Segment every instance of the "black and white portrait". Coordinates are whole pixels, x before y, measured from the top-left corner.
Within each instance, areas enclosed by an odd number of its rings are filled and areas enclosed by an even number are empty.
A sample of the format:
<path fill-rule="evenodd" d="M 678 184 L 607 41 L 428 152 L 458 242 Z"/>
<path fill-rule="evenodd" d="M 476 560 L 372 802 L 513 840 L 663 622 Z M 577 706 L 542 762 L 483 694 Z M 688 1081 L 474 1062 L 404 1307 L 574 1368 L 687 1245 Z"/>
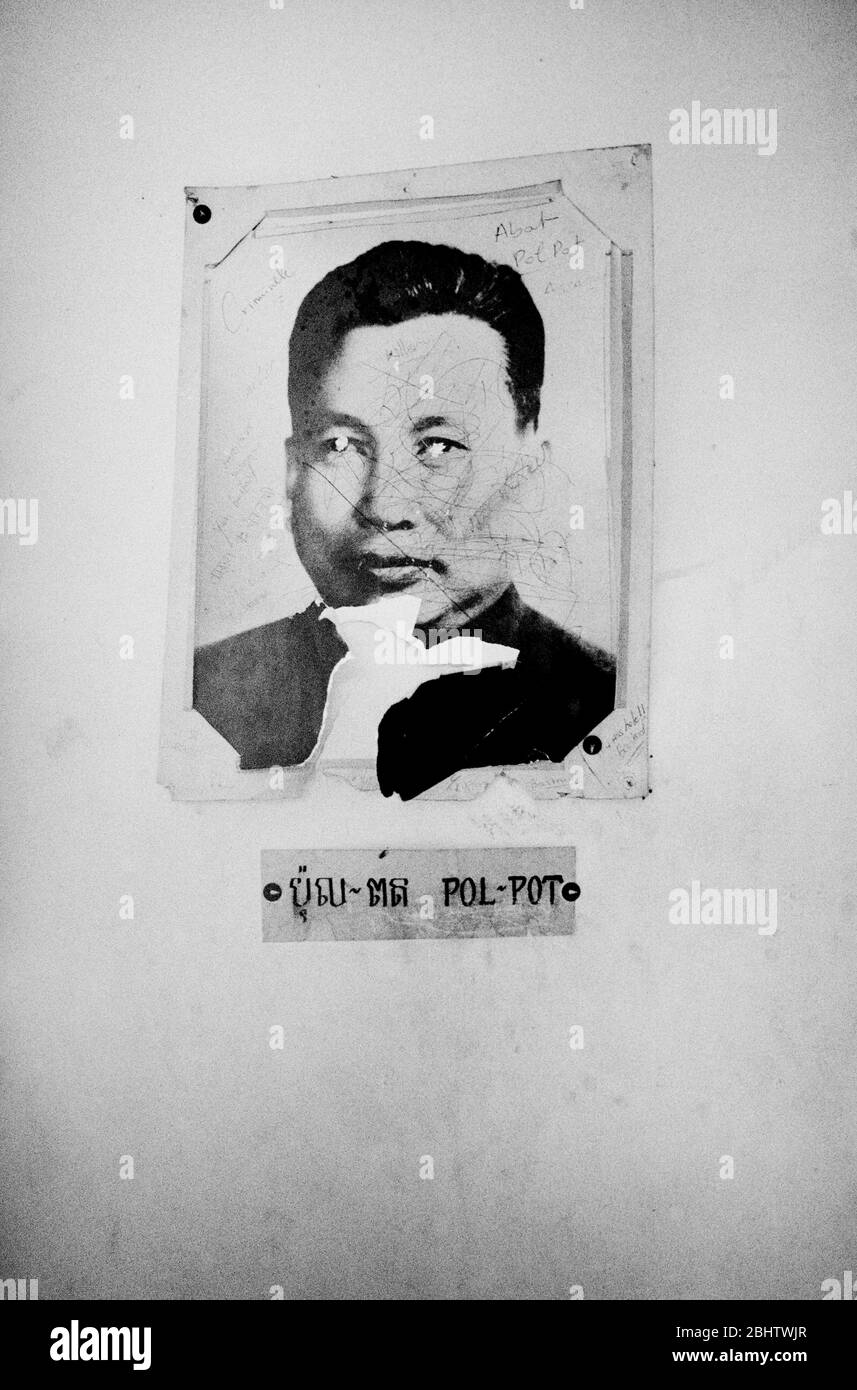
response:
<path fill-rule="evenodd" d="M 274 789 L 301 784 L 319 771 L 349 768 L 356 784 L 403 800 L 465 783 L 469 771 L 504 768 L 550 776 L 552 789 L 586 793 L 586 781 L 626 795 L 638 782 L 624 767 L 644 751 L 644 702 L 628 697 L 629 414 L 627 362 L 630 258 L 569 198 L 561 179 L 537 179 L 506 188 L 434 191 L 421 197 L 353 198 L 318 206 L 270 207 L 205 268 L 200 328 L 199 482 L 196 497 L 194 599 L 183 705 L 236 778 L 262 773 Z M 189 221 L 189 235 L 208 234 L 205 215 Z M 617 729 L 616 710 L 632 710 L 633 727 Z M 213 227 L 219 212 L 192 194 Z"/>

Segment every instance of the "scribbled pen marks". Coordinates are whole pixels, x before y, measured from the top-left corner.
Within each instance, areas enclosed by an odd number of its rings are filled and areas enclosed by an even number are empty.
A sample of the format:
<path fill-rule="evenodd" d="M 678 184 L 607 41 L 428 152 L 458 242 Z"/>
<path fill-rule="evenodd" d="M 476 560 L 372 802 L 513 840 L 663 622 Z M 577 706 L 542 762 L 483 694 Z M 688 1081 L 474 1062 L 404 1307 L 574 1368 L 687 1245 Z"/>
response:
<path fill-rule="evenodd" d="M 426 506 L 447 508 L 452 519 L 460 519 L 446 538 L 461 562 L 471 550 L 474 559 L 489 546 L 506 567 L 511 582 L 538 587 L 544 597 L 569 605 L 558 621 L 569 622 L 575 599 L 572 582 L 572 556 L 568 537 L 562 529 L 543 530 L 540 525 L 549 497 L 558 495 L 567 484 L 565 473 L 542 457 L 541 451 L 512 453 L 495 446 L 490 431 L 485 431 L 483 410 L 490 396 L 501 401 L 507 411 L 514 409 L 503 370 L 492 360 L 476 356 L 463 365 L 447 332 L 442 332 L 424 350 L 404 335 L 394 346 L 390 369 L 384 373 L 386 379 L 380 424 L 394 419 L 401 422 L 403 439 L 426 381 L 432 380 L 431 399 L 460 415 L 463 402 L 444 393 L 449 372 L 455 371 L 460 392 L 462 366 L 469 368 L 468 378 L 471 391 L 481 398 L 483 412 L 466 412 L 462 422 L 470 440 L 471 460 L 466 467 L 436 468 L 421 479 Z M 498 484 L 474 507 L 470 498 L 471 486 L 493 473 L 498 477 Z M 392 468 L 384 471 L 387 495 L 395 495 L 403 481 Z M 425 369 L 430 362 L 434 369 L 429 378 Z M 366 371 L 379 370 L 367 362 Z M 474 477 L 474 461 L 480 477 Z"/>

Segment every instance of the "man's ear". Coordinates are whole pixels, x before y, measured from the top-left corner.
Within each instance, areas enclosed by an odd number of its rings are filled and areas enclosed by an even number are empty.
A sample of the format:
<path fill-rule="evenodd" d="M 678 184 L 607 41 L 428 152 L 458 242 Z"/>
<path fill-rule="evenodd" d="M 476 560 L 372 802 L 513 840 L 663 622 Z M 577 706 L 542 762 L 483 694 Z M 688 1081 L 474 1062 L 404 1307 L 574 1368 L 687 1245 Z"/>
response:
<path fill-rule="evenodd" d="M 286 482 L 286 497 L 288 501 L 292 502 L 292 495 L 297 481 L 298 471 L 300 467 L 299 452 L 299 447 L 295 437 L 291 436 L 284 441 L 286 468 L 285 474 Z"/>

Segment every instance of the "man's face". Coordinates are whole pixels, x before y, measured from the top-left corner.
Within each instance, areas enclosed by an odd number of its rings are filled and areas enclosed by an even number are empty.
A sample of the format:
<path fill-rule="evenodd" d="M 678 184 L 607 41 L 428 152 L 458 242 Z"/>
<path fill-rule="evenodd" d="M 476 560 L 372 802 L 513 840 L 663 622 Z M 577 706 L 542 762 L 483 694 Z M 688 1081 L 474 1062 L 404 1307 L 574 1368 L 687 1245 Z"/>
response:
<path fill-rule="evenodd" d="M 533 467 L 536 447 L 533 430 L 518 431 L 506 376 L 505 344 L 500 334 L 480 320 L 453 314 L 424 316 L 390 327 L 362 327 L 347 334 L 321 385 L 305 432 L 288 442 L 288 492 L 292 505 L 292 529 L 299 557 L 323 599 L 331 606 L 363 605 L 395 592 L 420 597 L 420 624 L 444 617 L 448 626 L 460 626 L 500 594 L 508 582 L 511 550 L 498 520 L 515 482 Z"/>

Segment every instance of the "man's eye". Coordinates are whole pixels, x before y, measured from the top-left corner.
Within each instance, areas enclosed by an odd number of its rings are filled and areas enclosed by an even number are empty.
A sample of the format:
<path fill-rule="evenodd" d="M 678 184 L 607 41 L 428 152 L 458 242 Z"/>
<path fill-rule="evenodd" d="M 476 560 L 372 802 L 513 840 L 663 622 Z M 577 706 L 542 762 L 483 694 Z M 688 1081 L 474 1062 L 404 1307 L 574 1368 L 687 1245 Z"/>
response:
<path fill-rule="evenodd" d="M 360 452 L 365 451 L 362 442 L 347 434 L 342 433 L 327 438 L 322 441 L 322 450 L 329 456 L 346 454 L 351 447 Z"/>
<path fill-rule="evenodd" d="M 417 451 L 420 458 L 437 459 L 448 455 L 454 451 L 464 451 L 465 446 L 457 441 L 443 437 L 427 437 L 420 441 L 417 447 Z"/>

